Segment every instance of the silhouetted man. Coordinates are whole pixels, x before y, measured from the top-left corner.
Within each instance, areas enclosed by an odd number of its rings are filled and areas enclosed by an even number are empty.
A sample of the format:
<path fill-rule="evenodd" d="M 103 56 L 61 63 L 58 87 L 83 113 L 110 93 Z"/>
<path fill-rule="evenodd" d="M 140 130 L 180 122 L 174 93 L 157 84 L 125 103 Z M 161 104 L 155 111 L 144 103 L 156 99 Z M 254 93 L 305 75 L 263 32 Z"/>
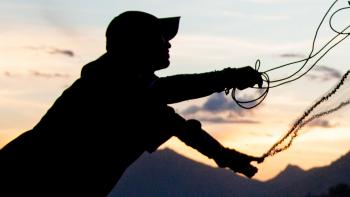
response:
<path fill-rule="evenodd" d="M 166 104 L 207 96 L 215 92 L 220 92 L 227 88 L 245 89 L 256 84 L 261 85 L 262 81 L 260 74 L 250 67 L 238 68 L 228 68 L 220 71 L 198 74 L 178 75 L 161 78 L 157 77 L 154 72 L 169 66 L 169 42 L 177 33 L 179 21 L 179 17 L 165 18 L 160 19 L 146 13 L 134 11 L 130 11 L 121 14 L 112 20 L 106 31 L 107 45 L 107 52 L 99 58 L 83 67 L 80 78 L 73 83 L 55 102 L 36 126 L 31 130 L 24 133 L 4 147 L 0 152 L 1 178 L 1 196 L 23 194 L 30 196 L 106 196 L 112 189 L 128 166 L 132 163 L 145 151 L 152 152 L 174 135 L 187 144 L 212 159 L 221 167 L 226 167 L 250 177 L 254 175 L 257 169 L 249 163 L 258 159 L 224 147 L 204 131 L 197 120 L 186 120 L 177 114 Z"/>

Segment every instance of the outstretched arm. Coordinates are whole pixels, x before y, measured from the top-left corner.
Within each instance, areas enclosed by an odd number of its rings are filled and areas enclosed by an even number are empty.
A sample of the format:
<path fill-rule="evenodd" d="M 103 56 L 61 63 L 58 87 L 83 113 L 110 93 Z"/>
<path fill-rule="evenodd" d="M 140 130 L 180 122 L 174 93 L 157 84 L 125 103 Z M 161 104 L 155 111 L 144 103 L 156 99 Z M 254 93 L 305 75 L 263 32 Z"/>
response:
<path fill-rule="evenodd" d="M 201 128 L 200 122 L 196 120 L 188 120 L 186 123 L 186 129 L 182 132 L 178 133 L 177 137 L 188 145 L 196 149 L 203 154 L 210 158 L 214 160 L 219 167 L 224 168 L 228 167 L 232 170 L 237 173 L 241 173 L 250 178 L 257 172 L 257 168 L 250 164 L 253 161 L 262 162 L 262 159 L 244 154 L 237 151 L 233 149 L 227 148 L 223 146 L 216 140 Z"/>
<path fill-rule="evenodd" d="M 189 74 L 177 75 L 159 78 L 153 83 L 152 88 L 155 93 L 164 101 L 169 104 L 179 102 L 186 100 L 198 98 L 207 96 L 215 92 L 220 92 L 227 88 L 231 89 L 232 88 L 244 89 L 249 87 L 253 87 L 255 84 L 262 85 L 262 79 L 260 73 L 259 73 L 251 67 L 247 67 L 237 68 L 227 68 L 223 70 L 197 74 Z"/>
<path fill-rule="evenodd" d="M 226 148 L 222 145 L 205 131 L 201 127 L 200 121 L 194 120 L 186 120 L 182 117 L 174 112 L 172 108 L 169 107 L 165 118 L 162 123 L 166 125 L 164 128 L 170 133 L 178 138 L 182 141 L 187 145 L 197 150 L 204 155 L 211 159 L 214 159 L 218 166 L 223 168 L 227 167 L 234 171 L 234 172 L 241 173 L 250 178 L 257 172 L 257 168 L 249 164 L 253 161 L 257 161 L 259 162 L 263 161 L 259 158 L 250 156 L 239 152 L 233 149 Z M 152 150 L 155 150 L 160 144 L 165 141 L 161 140 L 159 142 L 155 142 Z"/>

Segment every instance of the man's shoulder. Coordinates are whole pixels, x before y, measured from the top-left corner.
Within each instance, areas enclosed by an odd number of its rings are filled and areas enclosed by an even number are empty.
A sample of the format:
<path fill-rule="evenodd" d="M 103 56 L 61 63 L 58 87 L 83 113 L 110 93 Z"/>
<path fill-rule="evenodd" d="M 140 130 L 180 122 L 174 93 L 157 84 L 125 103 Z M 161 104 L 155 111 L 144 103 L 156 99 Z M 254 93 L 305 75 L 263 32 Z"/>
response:
<path fill-rule="evenodd" d="M 102 64 L 103 64 L 100 59 L 101 58 L 97 59 L 88 63 L 82 67 L 81 73 L 81 77 L 90 75 L 97 72 L 100 68 L 102 66 L 98 66 Z"/>

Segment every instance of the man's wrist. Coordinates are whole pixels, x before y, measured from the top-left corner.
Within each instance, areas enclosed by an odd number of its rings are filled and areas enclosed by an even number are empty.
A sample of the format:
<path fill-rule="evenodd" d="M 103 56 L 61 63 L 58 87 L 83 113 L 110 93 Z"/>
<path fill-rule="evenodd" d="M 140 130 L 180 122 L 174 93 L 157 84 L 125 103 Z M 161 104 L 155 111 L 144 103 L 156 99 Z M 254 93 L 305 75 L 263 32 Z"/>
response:
<path fill-rule="evenodd" d="M 229 68 L 226 68 L 221 71 L 222 73 L 221 79 L 223 88 L 226 89 L 236 88 L 235 87 L 237 83 L 236 80 L 237 69 L 235 68 L 227 67 Z"/>

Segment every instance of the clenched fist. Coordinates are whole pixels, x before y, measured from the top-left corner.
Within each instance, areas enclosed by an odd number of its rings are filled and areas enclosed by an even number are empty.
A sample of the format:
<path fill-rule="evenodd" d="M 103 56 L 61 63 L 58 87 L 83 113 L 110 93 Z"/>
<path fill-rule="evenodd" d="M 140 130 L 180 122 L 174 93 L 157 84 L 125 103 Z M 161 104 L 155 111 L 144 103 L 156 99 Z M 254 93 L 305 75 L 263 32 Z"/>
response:
<path fill-rule="evenodd" d="M 249 66 L 245 66 L 247 67 L 235 68 L 226 68 L 222 70 L 226 87 L 227 89 L 236 88 L 242 90 L 247 88 L 252 87 L 256 84 L 261 88 L 263 83 L 263 80 L 260 73 L 251 67 Z"/>

